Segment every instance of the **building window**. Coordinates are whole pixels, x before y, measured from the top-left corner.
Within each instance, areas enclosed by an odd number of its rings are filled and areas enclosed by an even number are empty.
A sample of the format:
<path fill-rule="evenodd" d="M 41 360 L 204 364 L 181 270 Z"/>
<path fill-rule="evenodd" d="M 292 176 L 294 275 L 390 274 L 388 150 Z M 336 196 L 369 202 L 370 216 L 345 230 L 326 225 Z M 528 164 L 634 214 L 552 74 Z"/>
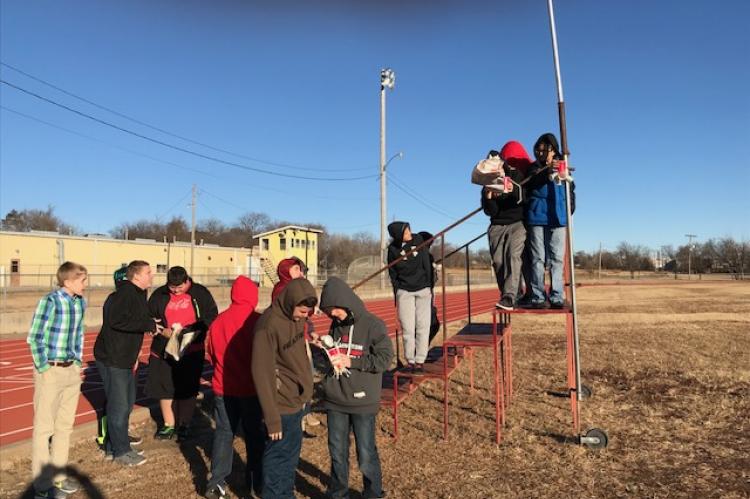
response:
<path fill-rule="evenodd" d="M 291 248 L 294 248 L 295 246 L 295 240 L 293 239 L 289 240 L 291 241 Z"/>
<path fill-rule="evenodd" d="M 268 251 L 269 249 L 269 239 L 265 238 L 263 239 L 262 240 L 262 248 L 264 251 Z"/>
<path fill-rule="evenodd" d="M 157 264 L 157 273 L 165 273 L 169 270 L 168 269 L 166 264 Z"/>
<path fill-rule="evenodd" d="M 11 273 L 19 273 L 20 271 L 20 260 L 16 259 L 12 259 L 14 260 L 11 260 Z"/>
<path fill-rule="evenodd" d="M 286 249 L 286 240 L 285 238 L 281 238 L 279 241 L 280 246 L 280 250 L 285 251 Z"/>

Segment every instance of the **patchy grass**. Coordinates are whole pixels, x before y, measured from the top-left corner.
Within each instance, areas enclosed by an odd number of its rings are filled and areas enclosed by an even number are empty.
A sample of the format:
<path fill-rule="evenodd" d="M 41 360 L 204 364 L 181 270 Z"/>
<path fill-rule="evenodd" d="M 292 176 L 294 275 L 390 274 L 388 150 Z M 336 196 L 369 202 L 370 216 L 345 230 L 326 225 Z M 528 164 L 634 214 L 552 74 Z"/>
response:
<path fill-rule="evenodd" d="M 442 383 L 427 384 L 400 408 L 400 440 L 390 439 L 391 417 L 389 410 L 380 411 L 378 439 L 386 489 L 392 498 L 587 497 L 703 497 L 750 498 L 750 284 L 728 282 L 649 286 L 644 285 L 585 287 L 579 290 L 582 378 L 593 390 L 593 397 L 581 402 L 582 428 L 597 427 L 607 430 L 610 444 L 606 450 L 594 451 L 574 444 L 568 399 L 553 395 L 565 387 L 565 326 L 562 316 L 513 316 L 515 393 L 500 446 L 494 445 L 494 406 L 492 402 L 491 359 L 488 351 L 476 354 L 476 392 L 468 391 L 468 366 L 462 366 L 451 382 L 451 436 L 447 442 L 442 440 Z M 205 488 L 211 441 L 210 419 L 202 411 L 194 421 L 199 433 L 191 446 L 157 442 L 148 437 L 143 446 L 150 461 L 138 470 L 124 469 L 103 461 L 91 440 L 79 444 L 71 451 L 71 463 L 107 497 L 130 498 L 171 496 L 175 498 L 194 497 Z M 321 497 L 327 484 L 329 463 L 324 426 L 319 437 L 305 440 L 297 480 L 297 497 Z M 16 461 L 0 478 L 0 497 L 20 497 L 28 484 L 29 459 Z M 237 439 L 232 493 L 247 494 L 242 485 L 242 443 Z M 351 489 L 361 490 L 361 478 L 352 455 Z M 150 422 L 139 429 L 147 435 L 155 429 Z M 202 410 L 210 412 L 210 400 Z"/>

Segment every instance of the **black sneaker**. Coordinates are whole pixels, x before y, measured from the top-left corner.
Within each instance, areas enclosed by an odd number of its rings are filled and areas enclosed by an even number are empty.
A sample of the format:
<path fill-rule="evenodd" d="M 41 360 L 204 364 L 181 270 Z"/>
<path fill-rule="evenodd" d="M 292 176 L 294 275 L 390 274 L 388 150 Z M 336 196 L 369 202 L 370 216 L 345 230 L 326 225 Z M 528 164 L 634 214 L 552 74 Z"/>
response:
<path fill-rule="evenodd" d="M 535 301 L 530 303 L 528 307 L 530 309 L 549 309 L 550 307 L 549 303 L 545 300 L 546 301 Z"/>
<path fill-rule="evenodd" d="M 415 365 L 414 363 L 413 372 L 416 374 L 422 374 L 425 372 L 424 367 L 425 366 L 421 363 L 416 363 Z"/>
<path fill-rule="evenodd" d="M 218 484 L 207 490 L 204 497 L 208 499 L 220 499 L 226 497 L 226 484 Z"/>
<path fill-rule="evenodd" d="M 175 437 L 176 432 L 174 427 L 170 426 L 164 426 L 155 433 L 154 438 L 157 440 L 170 440 Z"/>
<path fill-rule="evenodd" d="M 496 308 L 508 311 L 512 311 L 514 308 L 514 301 L 513 297 L 509 295 L 504 295 L 498 303 L 496 303 Z"/>
<path fill-rule="evenodd" d="M 143 438 L 130 434 L 128 434 L 128 436 L 129 442 L 131 446 L 135 445 L 139 445 L 143 442 Z"/>
<path fill-rule="evenodd" d="M 561 302 L 555 301 L 549 303 L 552 309 L 562 309 L 566 307 L 567 303 L 564 301 L 559 301 Z"/>

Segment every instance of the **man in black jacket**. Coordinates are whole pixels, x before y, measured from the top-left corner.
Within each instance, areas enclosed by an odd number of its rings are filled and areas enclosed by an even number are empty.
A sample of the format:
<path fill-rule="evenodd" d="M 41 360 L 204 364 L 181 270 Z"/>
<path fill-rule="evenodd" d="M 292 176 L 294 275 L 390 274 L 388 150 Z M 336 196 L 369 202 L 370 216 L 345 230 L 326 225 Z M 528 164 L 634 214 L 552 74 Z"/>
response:
<path fill-rule="evenodd" d="M 183 339 L 185 334 L 194 333 L 193 339 L 178 359 L 169 356 L 165 351 L 169 338 L 163 334 L 155 336 L 151 344 L 146 392 L 149 397 L 159 401 L 163 419 L 163 426 L 157 431 L 155 438 L 162 440 L 172 439 L 176 433 L 178 442 L 189 438 L 189 426 L 193 415 L 205 358 L 204 341 L 209 327 L 218 314 L 217 306 L 209 290 L 204 286 L 193 281 L 183 266 L 170 267 L 167 273 L 167 283 L 154 291 L 148 302 L 151 315 L 161 320 L 160 324 L 173 330 L 179 322 L 181 329 L 177 338 Z"/>
<path fill-rule="evenodd" d="M 324 381 L 324 405 L 327 410 L 328 426 L 328 444 L 331 457 L 331 481 L 328 488 L 328 498 L 348 498 L 349 442 L 350 427 L 354 431 L 359 468 L 363 476 L 364 485 L 363 498 L 383 497 L 381 467 L 375 439 L 376 416 L 379 409 L 383 372 L 389 368 L 393 355 L 393 348 L 384 323 L 366 310 L 364 304 L 345 282 L 333 276 L 325 284 L 322 291 L 320 307 L 332 320 L 330 335 L 339 345 L 339 352 L 331 357 L 332 366 L 339 370 L 348 369 L 338 376 L 331 368 Z"/>
<path fill-rule="evenodd" d="M 402 259 L 389 269 L 390 276 L 397 302 L 398 318 L 401 326 L 404 345 L 404 354 L 410 371 L 418 373 L 423 372 L 423 364 L 426 359 L 429 347 L 429 336 L 431 319 L 433 270 L 430 260 L 428 247 L 416 249 L 424 241 L 419 234 L 412 234 L 409 223 L 396 221 L 389 224 L 388 231 L 393 239 L 388 248 L 388 263 Z"/>
<path fill-rule="evenodd" d="M 128 436 L 128 420 L 134 403 L 131 386 L 134 382 L 134 370 L 137 364 L 144 333 L 154 333 L 163 329 L 149 311 L 146 299 L 147 290 L 151 285 L 153 274 L 150 265 L 144 261 L 137 260 L 130 263 L 127 268 L 127 280 L 119 281 L 115 291 L 107 297 L 103 307 L 103 324 L 94 346 L 94 354 L 98 371 L 102 379 L 106 397 L 107 433 L 111 444 L 114 461 L 125 466 L 139 466 L 147 460 L 131 448 Z"/>

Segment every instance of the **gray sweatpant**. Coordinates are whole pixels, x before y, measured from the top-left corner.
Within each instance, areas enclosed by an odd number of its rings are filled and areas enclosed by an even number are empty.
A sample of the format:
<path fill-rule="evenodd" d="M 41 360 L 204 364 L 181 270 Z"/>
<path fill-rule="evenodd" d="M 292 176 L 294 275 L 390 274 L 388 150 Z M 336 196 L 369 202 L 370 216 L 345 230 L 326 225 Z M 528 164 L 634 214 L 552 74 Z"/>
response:
<path fill-rule="evenodd" d="M 511 296 L 514 301 L 517 295 L 522 266 L 522 254 L 526 237 L 526 230 L 524 224 L 520 221 L 509 225 L 491 225 L 488 230 L 489 247 L 497 283 L 502 296 Z"/>
<path fill-rule="evenodd" d="M 398 289 L 396 294 L 398 310 L 398 317 L 401 325 L 404 347 L 404 355 L 408 363 L 424 363 L 427 356 L 429 345 L 429 334 L 431 319 L 432 295 L 430 288 L 425 288 L 415 292 Z"/>

